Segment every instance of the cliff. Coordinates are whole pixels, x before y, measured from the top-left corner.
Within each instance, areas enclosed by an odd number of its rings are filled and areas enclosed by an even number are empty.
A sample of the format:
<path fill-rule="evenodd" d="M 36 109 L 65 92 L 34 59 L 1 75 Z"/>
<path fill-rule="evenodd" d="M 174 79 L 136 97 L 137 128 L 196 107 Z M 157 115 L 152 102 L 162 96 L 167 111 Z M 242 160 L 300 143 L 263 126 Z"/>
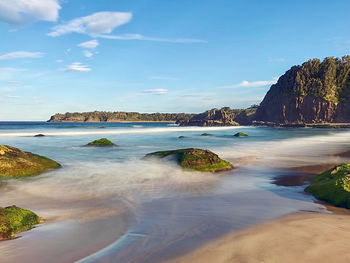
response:
<path fill-rule="evenodd" d="M 247 109 L 232 109 L 228 107 L 224 107 L 220 109 L 212 109 L 196 115 L 188 120 L 182 121 L 178 121 L 179 124 L 183 126 L 228 126 L 247 125 L 251 123 L 253 117 L 256 110 L 256 106 L 253 106 Z"/>
<path fill-rule="evenodd" d="M 299 66 L 294 66 L 279 78 L 278 82 L 270 88 L 257 110 L 254 120 L 261 122 L 267 122 L 279 124 L 331 123 L 341 123 L 350 122 L 350 56 L 345 56 L 340 59 L 332 57 L 325 58 L 322 62 L 318 59 L 313 59 L 306 62 Z"/>
<path fill-rule="evenodd" d="M 188 120 L 194 116 L 194 114 L 176 113 L 150 113 L 152 114 L 133 112 L 109 112 L 95 111 L 93 112 L 73 113 L 57 114 L 53 115 L 47 122 L 110 122 L 133 121 L 141 121 L 168 122 L 184 121 Z"/>

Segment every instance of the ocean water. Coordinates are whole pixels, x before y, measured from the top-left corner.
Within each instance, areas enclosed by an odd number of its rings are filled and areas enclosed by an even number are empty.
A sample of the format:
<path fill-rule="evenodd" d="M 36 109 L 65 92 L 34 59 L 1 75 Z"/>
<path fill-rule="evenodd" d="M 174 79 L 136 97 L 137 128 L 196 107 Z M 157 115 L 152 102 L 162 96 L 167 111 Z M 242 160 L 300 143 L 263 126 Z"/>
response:
<path fill-rule="evenodd" d="M 179 127 L 170 123 L 57 123 L 35 122 L 0 122 L 0 143 L 49 157 L 62 164 L 62 168 L 29 178 L 0 182 L 0 206 L 16 205 L 33 210 L 45 219 L 44 223 L 33 229 L 21 234 L 20 238 L 0 243 L 1 262 L 160 262 L 188 251 L 227 233 L 298 211 L 328 212 L 325 207 L 303 192 L 304 186 L 285 187 L 273 184 L 274 177 L 284 174 L 298 175 L 293 168 L 332 164 L 349 161 L 347 157 L 339 154 L 350 150 L 350 130 L 343 129 L 287 128 L 255 127 L 251 126 L 227 127 Z M 226 173 L 212 174 L 184 171 L 171 162 L 149 161 L 141 159 L 145 154 L 156 151 L 189 147 L 209 149 L 235 164 L 235 170 Z M 119 146 L 109 148 L 84 147 L 88 142 L 105 136 Z M 233 137 L 237 131 L 247 133 L 248 137 Z M 200 136 L 205 132 L 213 136 Z M 40 133 L 46 137 L 33 137 Z M 178 136 L 187 136 L 183 140 Z"/>

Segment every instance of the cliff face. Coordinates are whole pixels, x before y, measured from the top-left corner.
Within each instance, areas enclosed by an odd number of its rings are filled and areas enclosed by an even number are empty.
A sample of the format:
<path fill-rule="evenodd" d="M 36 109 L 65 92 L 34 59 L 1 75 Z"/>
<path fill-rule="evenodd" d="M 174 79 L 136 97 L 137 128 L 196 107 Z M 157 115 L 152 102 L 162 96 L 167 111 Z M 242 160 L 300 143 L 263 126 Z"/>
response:
<path fill-rule="evenodd" d="M 184 121 L 188 120 L 194 116 L 194 114 L 176 113 L 152 113 L 150 114 L 134 112 L 107 112 L 95 111 L 93 112 L 74 113 L 56 114 L 51 117 L 48 122 L 109 122 L 132 121 L 155 121 L 153 122 L 161 121 L 168 122 L 177 121 Z"/>
<path fill-rule="evenodd" d="M 232 109 L 228 107 L 225 107 L 220 109 L 212 109 L 196 115 L 187 121 L 183 121 L 177 122 L 181 125 L 186 126 L 236 126 L 241 124 L 246 125 L 251 123 L 251 119 L 255 111 L 254 107 L 245 110 L 239 109 Z"/>
<path fill-rule="evenodd" d="M 323 62 L 317 59 L 310 60 L 299 66 L 294 66 L 279 78 L 278 82 L 270 88 L 264 99 L 258 108 L 254 119 L 258 121 L 289 124 L 298 123 L 350 122 L 350 56 L 345 56 L 341 59 L 331 57 L 325 58 Z"/>

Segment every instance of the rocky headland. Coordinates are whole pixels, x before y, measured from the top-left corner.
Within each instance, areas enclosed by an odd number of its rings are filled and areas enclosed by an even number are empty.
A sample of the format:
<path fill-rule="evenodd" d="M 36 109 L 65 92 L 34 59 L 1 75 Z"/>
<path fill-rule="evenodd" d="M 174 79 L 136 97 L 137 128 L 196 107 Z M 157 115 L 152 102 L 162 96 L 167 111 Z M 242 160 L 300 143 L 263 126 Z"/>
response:
<path fill-rule="evenodd" d="M 149 113 L 127 112 L 113 112 L 97 111 L 92 112 L 84 112 L 80 113 L 76 112 L 74 113 L 56 114 L 51 117 L 47 122 L 169 122 L 184 121 L 188 120 L 196 114 L 176 113 Z"/>

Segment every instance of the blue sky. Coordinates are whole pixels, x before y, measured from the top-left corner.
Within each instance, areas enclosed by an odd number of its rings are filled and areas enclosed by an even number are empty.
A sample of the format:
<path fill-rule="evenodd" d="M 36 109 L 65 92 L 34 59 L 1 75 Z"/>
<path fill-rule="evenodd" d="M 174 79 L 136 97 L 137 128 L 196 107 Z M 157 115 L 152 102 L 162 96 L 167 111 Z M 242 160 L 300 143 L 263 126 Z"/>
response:
<path fill-rule="evenodd" d="M 350 0 L 320 1 L 308 0 L 150 0 L 101 0 L 97 1 L 75 0 L 0 0 L 0 101 L 1 105 L 0 120 L 46 120 L 54 113 L 101 110 L 108 111 L 171 112 L 201 112 L 210 108 L 228 106 L 235 108 L 244 108 L 261 101 L 269 87 L 281 75 L 292 66 L 316 57 L 321 59 L 327 56 L 342 56 L 350 53 L 350 22 L 348 14 Z"/>

